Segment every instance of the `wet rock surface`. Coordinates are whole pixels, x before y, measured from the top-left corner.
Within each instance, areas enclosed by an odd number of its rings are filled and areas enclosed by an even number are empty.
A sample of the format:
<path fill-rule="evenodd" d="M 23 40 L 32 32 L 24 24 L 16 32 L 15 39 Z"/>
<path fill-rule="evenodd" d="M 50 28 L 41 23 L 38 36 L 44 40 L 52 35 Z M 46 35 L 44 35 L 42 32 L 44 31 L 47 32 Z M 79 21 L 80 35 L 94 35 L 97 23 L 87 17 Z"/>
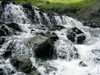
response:
<path fill-rule="evenodd" d="M 34 37 L 28 42 L 28 46 L 33 48 L 33 52 L 35 53 L 35 57 L 42 59 L 50 59 L 54 57 L 56 52 L 55 53 L 54 45 L 54 41 L 55 43 L 56 39 L 59 39 L 54 36 L 48 37 L 47 37 L 39 35 L 38 35 Z"/>
<path fill-rule="evenodd" d="M 4 69 L 0 68 L 0 75 L 1 75 L 5 74 L 3 72 L 3 70 Z"/>
<path fill-rule="evenodd" d="M 70 30 L 69 31 L 67 35 L 67 38 L 73 42 L 75 42 L 79 44 L 83 43 L 83 42 L 86 38 L 83 32 L 79 29 L 75 27 Z"/>
<path fill-rule="evenodd" d="M 7 34 L 4 30 L 0 29 L 0 36 L 6 36 Z"/>
<path fill-rule="evenodd" d="M 66 27 L 58 25 L 57 25 L 53 25 L 49 27 L 50 32 L 51 31 L 54 31 L 59 30 L 57 31 L 64 29 Z"/>
<path fill-rule="evenodd" d="M 7 26 L 18 31 L 22 31 L 19 26 L 18 24 L 14 23 L 11 23 L 7 24 Z"/>
<path fill-rule="evenodd" d="M 30 75 L 31 72 L 34 72 L 31 74 L 35 75 L 34 74 L 37 69 L 36 67 L 32 66 L 32 64 L 30 60 L 30 57 L 26 55 L 20 55 L 18 56 L 12 57 L 11 60 L 11 64 L 19 71 L 21 71 Z M 40 73 L 36 74 L 39 75 L 39 74 Z"/>
<path fill-rule="evenodd" d="M 5 39 L 4 38 L 0 38 L 0 45 L 2 45 L 5 41 Z"/>
<path fill-rule="evenodd" d="M 87 66 L 82 60 L 81 62 L 80 60 L 79 65 L 83 67 L 87 67 Z"/>
<path fill-rule="evenodd" d="M 3 22 L 0 26 L 0 36 L 7 36 L 16 35 L 18 31 L 19 32 L 22 32 L 22 30 L 19 26 L 18 24 L 14 23 L 10 23 L 4 24 Z"/>

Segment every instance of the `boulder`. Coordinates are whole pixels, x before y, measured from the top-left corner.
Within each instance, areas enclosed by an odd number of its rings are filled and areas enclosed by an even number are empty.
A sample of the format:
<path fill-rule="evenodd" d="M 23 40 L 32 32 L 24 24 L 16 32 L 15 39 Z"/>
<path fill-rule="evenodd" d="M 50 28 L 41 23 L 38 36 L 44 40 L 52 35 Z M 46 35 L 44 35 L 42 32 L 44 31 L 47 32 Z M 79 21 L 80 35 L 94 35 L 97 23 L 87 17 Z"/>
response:
<path fill-rule="evenodd" d="M 5 39 L 4 38 L 0 38 L 0 45 L 2 45 L 5 41 Z"/>
<path fill-rule="evenodd" d="M 30 60 L 30 57 L 26 55 L 17 55 L 19 56 L 15 56 L 11 58 L 11 64 L 19 71 L 21 71 L 28 74 L 29 73 L 33 72 L 31 71 L 36 71 L 38 69 L 34 66 L 32 66 L 32 64 Z M 33 73 L 33 75 L 34 75 L 34 74 Z"/>
<path fill-rule="evenodd" d="M 34 49 L 35 55 L 37 58 L 46 59 L 48 59 L 53 58 L 54 52 L 54 42 L 52 40 L 48 39 L 46 40 L 41 44 L 39 44 L 37 48 Z"/>
<path fill-rule="evenodd" d="M 4 69 L 0 68 L 0 75 L 4 75 L 3 70 Z"/>
<path fill-rule="evenodd" d="M 36 36 L 31 38 L 32 39 L 29 39 L 28 43 L 28 47 L 33 49 L 34 54 L 36 58 L 45 59 L 50 59 L 55 57 L 56 56 L 55 52 L 56 54 L 54 47 L 54 43 L 57 39 L 56 40 L 56 36 L 46 37 L 47 36 L 37 35 Z"/>
<path fill-rule="evenodd" d="M 8 4 L 10 4 L 9 0 L 3 0 L 1 3 L 1 4 L 3 8 Z"/>
<path fill-rule="evenodd" d="M 32 10 L 32 5 L 30 3 L 29 3 L 22 4 L 23 7 L 28 9 L 31 10 Z"/>
<path fill-rule="evenodd" d="M 0 29 L 0 36 L 6 36 L 7 34 L 4 30 Z"/>
<path fill-rule="evenodd" d="M 7 26 L 18 31 L 22 31 L 18 24 L 14 23 L 9 23 L 11 24 L 7 24 Z"/>
<path fill-rule="evenodd" d="M 79 65 L 83 67 L 87 67 L 87 66 L 82 60 L 81 62 L 80 60 Z"/>
<path fill-rule="evenodd" d="M 75 27 L 70 30 L 69 31 L 67 35 L 67 38 L 73 42 L 75 42 L 79 44 L 83 43 L 83 42 L 86 38 L 84 33 L 79 29 Z"/>

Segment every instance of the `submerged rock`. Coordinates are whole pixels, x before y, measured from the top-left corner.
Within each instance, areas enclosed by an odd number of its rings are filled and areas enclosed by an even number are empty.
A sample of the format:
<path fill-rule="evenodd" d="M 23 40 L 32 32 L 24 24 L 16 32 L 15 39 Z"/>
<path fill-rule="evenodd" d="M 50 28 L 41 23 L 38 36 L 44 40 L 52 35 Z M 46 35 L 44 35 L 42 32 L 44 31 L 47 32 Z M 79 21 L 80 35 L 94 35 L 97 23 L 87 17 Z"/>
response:
<path fill-rule="evenodd" d="M 68 32 L 67 37 L 67 38 L 73 42 L 75 42 L 79 44 L 83 43 L 83 42 L 86 38 L 84 33 L 79 29 L 75 27 L 73 28 Z"/>
<path fill-rule="evenodd" d="M 19 55 L 11 58 L 11 64 L 19 71 L 21 71 L 28 74 L 32 72 L 37 70 L 38 69 L 34 66 L 32 66 L 32 64 L 30 60 L 30 57 L 26 55 Z M 34 75 L 34 74 L 33 73 L 33 75 Z"/>

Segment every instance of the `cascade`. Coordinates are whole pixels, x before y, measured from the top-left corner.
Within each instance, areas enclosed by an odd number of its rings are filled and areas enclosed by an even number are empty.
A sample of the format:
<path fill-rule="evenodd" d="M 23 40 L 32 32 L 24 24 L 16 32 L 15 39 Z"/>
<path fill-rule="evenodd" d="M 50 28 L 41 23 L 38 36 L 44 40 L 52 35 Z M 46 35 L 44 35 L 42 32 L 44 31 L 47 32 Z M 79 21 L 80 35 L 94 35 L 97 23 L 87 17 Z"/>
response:
<path fill-rule="evenodd" d="M 17 23 L 22 31 L 21 32 L 17 31 L 15 32 L 16 34 L 9 35 L 7 36 L 3 36 L 0 38 L 0 42 L 1 42 L 1 38 L 5 38 L 5 42 L 0 46 L 0 73 L 2 68 L 3 70 L 4 75 L 28 75 L 27 73 L 21 72 L 16 70 L 14 66 L 13 67 L 10 61 L 10 58 L 16 56 L 25 55 L 29 56 L 31 61 L 33 65 L 37 67 L 37 69 L 41 74 L 42 75 L 100 75 L 100 45 L 100 29 L 98 28 L 91 28 L 87 26 L 85 26 L 80 22 L 75 19 L 72 18 L 65 15 L 60 16 L 50 15 L 48 17 L 48 13 L 43 12 L 41 17 L 40 10 L 38 10 L 34 9 L 35 14 L 35 19 L 37 19 L 36 24 L 31 22 L 34 21 L 30 19 L 25 11 L 23 6 L 19 4 L 15 4 L 9 3 L 11 4 L 7 4 L 2 14 L 1 19 L 4 20 L 5 24 L 2 25 L 4 26 L 8 23 Z M 35 52 L 34 54 L 32 46 L 38 43 L 39 42 L 43 42 L 48 37 L 41 37 L 39 34 L 39 37 L 37 36 L 39 32 L 44 34 L 48 32 L 48 31 L 51 33 L 55 33 L 59 39 L 54 42 L 54 46 L 56 57 L 50 60 L 41 60 L 35 57 Z M 63 26 L 64 28 L 60 30 L 50 31 L 49 30 L 48 26 Z M 14 30 L 8 27 L 10 26 L 6 26 L 8 30 L 9 32 L 9 30 L 13 31 Z M 43 21 L 47 21 L 47 25 L 45 25 L 44 26 Z M 4 55 L 6 52 L 8 56 L 4 56 Z M 72 38 L 73 39 L 69 39 L 68 36 Z M 8 52 L 10 52 L 11 51 L 10 55 Z M 0 25 L 0 29 L 1 31 L 1 27 Z M 43 39 L 42 41 L 39 39 Z M 72 37 L 74 36 L 75 38 Z"/>

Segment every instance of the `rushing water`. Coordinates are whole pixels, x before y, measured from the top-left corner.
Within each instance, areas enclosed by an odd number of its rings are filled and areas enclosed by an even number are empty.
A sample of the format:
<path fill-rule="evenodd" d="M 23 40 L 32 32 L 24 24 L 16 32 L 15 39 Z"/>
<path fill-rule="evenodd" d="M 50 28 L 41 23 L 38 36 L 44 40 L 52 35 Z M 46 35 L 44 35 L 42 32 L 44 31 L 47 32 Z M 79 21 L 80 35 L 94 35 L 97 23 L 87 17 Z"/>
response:
<path fill-rule="evenodd" d="M 37 22 L 39 23 L 35 24 L 31 23 L 30 19 L 28 19 L 27 15 L 24 11 L 23 7 L 20 5 L 8 4 L 4 10 L 2 17 L 2 19 L 6 22 L 14 22 L 19 24 L 21 29 L 24 31 L 18 35 L 16 35 L 5 37 L 6 38 L 6 42 L 4 43 L 0 49 L 0 55 L 1 55 L 5 52 L 8 45 L 12 42 L 13 42 L 14 46 L 14 50 L 12 50 L 12 55 L 10 56 L 20 55 L 24 54 L 29 55 L 32 62 L 38 69 L 39 72 L 43 75 L 100 75 L 100 39 L 100 29 L 98 28 L 92 28 L 85 26 L 80 22 L 70 17 L 66 16 L 53 16 L 52 18 L 50 17 L 45 13 L 43 13 L 44 18 L 47 22 L 49 25 L 53 24 L 52 20 L 54 20 L 56 23 L 56 25 L 61 25 L 65 27 L 66 28 L 59 31 L 58 30 L 56 31 L 55 32 L 59 38 L 60 39 L 55 42 L 55 48 L 57 52 L 57 56 L 58 58 L 53 60 L 41 61 L 41 60 L 37 63 L 35 59 L 34 54 L 31 49 L 28 48 L 25 44 L 30 38 L 35 36 L 37 32 L 45 32 L 47 29 L 46 30 L 38 29 L 39 26 L 43 25 L 42 20 L 42 18 L 39 12 L 39 10 L 36 10 L 34 9 L 36 17 L 37 17 L 38 21 Z M 83 44 L 79 44 L 73 43 L 69 40 L 68 39 L 66 36 L 67 32 L 73 27 L 76 27 L 83 31 L 86 37 L 86 39 Z M 20 73 L 16 71 L 10 63 L 10 62 L 9 58 L 5 60 L 3 57 L 0 57 L 0 68 L 4 68 L 5 75 L 9 75 L 7 71 L 7 68 L 11 69 L 9 70 L 14 70 L 16 73 L 13 75 L 20 75 Z M 74 54 L 72 58 L 70 55 L 71 53 L 75 54 L 74 48 L 75 48 L 79 51 L 77 51 L 80 56 L 81 57 L 77 58 L 76 57 Z M 88 66 L 86 66 L 84 67 L 78 64 L 82 61 Z M 63 59 L 59 57 L 61 57 L 66 57 Z M 31 30 L 35 30 L 32 32 L 31 34 Z M 99 60 L 96 60 L 97 59 Z"/>

